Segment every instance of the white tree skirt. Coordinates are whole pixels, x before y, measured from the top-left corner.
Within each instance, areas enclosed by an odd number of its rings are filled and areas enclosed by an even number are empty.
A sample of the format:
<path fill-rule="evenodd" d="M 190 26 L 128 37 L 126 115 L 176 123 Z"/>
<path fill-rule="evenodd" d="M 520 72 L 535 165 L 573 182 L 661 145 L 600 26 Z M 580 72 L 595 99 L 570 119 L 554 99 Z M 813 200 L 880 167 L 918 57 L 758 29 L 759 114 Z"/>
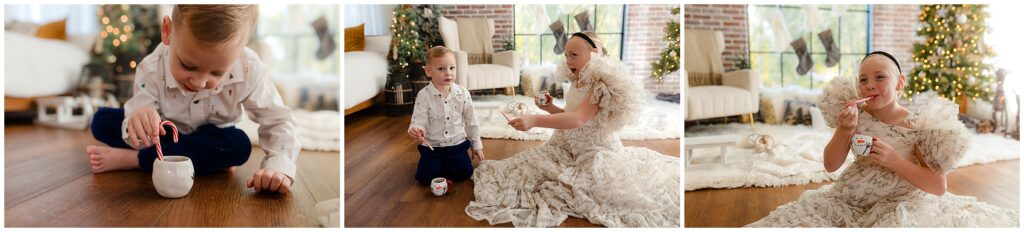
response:
<path fill-rule="evenodd" d="M 759 133 L 772 135 L 776 145 L 771 153 L 755 153 L 753 150 L 734 145 L 728 147 L 729 163 L 724 164 L 720 162 L 720 150 L 716 148 L 694 149 L 691 166 L 685 167 L 685 191 L 706 188 L 769 187 L 806 184 L 812 182 L 817 183 L 836 179 L 854 159 L 851 155 L 840 169 L 831 173 L 824 171 L 822 152 L 832 135 L 835 129 L 816 130 L 809 126 L 771 125 L 757 123 L 756 127 Z M 972 134 L 971 144 L 966 156 L 959 162 L 958 167 L 1019 158 L 1019 141 L 990 134 Z M 737 134 L 743 141 L 752 132 L 749 124 L 734 123 L 721 125 L 695 126 L 686 130 L 686 137 L 728 134 Z"/>
<path fill-rule="evenodd" d="M 672 139 L 680 137 L 681 121 L 681 112 L 679 104 L 657 100 L 650 93 L 645 103 L 644 111 L 635 123 L 620 130 L 617 135 L 624 140 Z M 507 120 L 497 111 L 492 113 L 487 110 L 478 109 L 476 112 L 480 125 L 481 138 L 524 140 L 547 140 L 555 130 L 546 128 L 535 128 L 525 132 L 516 130 L 507 124 Z M 474 103 L 498 103 L 502 106 L 500 110 L 512 117 L 516 117 L 511 112 L 508 105 L 513 102 L 526 103 L 528 114 L 549 114 L 534 105 L 532 97 L 517 95 L 513 97 L 505 95 L 489 95 L 485 96 L 474 97 Z M 555 99 L 553 103 L 560 107 L 564 107 L 565 103 L 560 99 Z"/>

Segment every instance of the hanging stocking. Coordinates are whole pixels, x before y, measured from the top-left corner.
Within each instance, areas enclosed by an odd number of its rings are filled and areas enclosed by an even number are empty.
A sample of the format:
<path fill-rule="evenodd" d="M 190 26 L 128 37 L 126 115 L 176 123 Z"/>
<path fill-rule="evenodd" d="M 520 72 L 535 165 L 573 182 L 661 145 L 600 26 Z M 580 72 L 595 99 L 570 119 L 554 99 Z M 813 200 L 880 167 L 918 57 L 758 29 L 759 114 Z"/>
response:
<path fill-rule="evenodd" d="M 337 50 L 337 45 L 334 39 L 334 32 L 329 30 L 328 29 L 328 23 L 325 17 L 321 16 L 313 22 L 311 24 L 318 38 L 319 46 L 315 54 L 317 59 L 321 60 L 325 59 L 332 54 Z"/>
<path fill-rule="evenodd" d="M 826 67 L 832 67 L 836 65 L 840 60 L 840 53 L 836 44 L 833 38 L 833 35 L 831 29 L 819 33 L 818 36 L 822 43 L 826 51 L 826 58 L 825 63 Z"/>
<path fill-rule="evenodd" d="M 580 29 L 580 31 L 592 31 L 594 30 L 593 26 L 590 22 L 589 15 L 587 11 L 584 11 L 574 16 L 576 22 Z"/>
<path fill-rule="evenodd" d="M 807 44 L 803 38 L 800 38 L 790 43 L 794 50 L 799 61 L 796 71 L 798 75 L 806 75 L 813 66 L 813 62 L 808 51 Z"/>
<path fill-rule="evenodd" d="M 782 15 L 781 11 L 776 8 L 771 8 L 765 15 L 767 21 L 771 27 L 774 35 L 774 40 L 775 44 L 774 49 L 775 51 L 782 52 L 788 49 L 785 41 L 790 41 L 792 37 L 787 27 Z"/>
<path fill-rule="evenodd" d="M 561 20 L 559 20 L 549 25 L 555 39 L 556 44 L 553 49 L 553 51 L 556 55 L 560 55 L 564 52 L 564 48 L 567 41 L 567 37 L 566 36 L 564 27 Z"/>

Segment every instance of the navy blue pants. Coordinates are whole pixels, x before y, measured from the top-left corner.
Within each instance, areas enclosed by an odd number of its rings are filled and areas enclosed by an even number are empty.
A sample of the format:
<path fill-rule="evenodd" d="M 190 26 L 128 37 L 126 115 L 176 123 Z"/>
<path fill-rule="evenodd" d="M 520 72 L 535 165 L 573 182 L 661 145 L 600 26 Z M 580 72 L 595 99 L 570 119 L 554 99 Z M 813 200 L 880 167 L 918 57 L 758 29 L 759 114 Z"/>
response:
<path fill-rule="evenodd" d="M 190 158 L 197 174 L 204 174 L 223 170 L 230 167 L 244 164 L 249 158 L 252 148 L 251 142 L 243 131 L 234 127 L 219 128 L 211 124 L 201 126 L 190 134 L 179 134 L 179 141 L 174 143 L 171 128 L 165 127 L 167 135 L 161 136 L 160 140 L 164 155 L 185 156 Z M 94 115 L 91 127 L 94 138 L 110 147 L 132 149 L 121 137 L 122 122 L 125 118 L 123 109 L 101 108 Z M 138 151 L 139 168 L 148 172 L 152 170 L 152 166 L 157 157 L 156 147 L 152 146 Z"/>
<path fill-rule="evenodd" d="M 473 173 L 473 168 L 470 157 L 468 152 L 471 147 L 471 143 L 468 140 L 458 145 L 445 147 L 435 147 L 433 151 L 426 146 L 420 145 L 417 147 L 421 156 L 418 165 L 415 178 L 418 182 L 425 185 L 429 185 L 431 180 L 438 177 L 442 177 L 454 181 L 460 181 L 469 179 Z"/>

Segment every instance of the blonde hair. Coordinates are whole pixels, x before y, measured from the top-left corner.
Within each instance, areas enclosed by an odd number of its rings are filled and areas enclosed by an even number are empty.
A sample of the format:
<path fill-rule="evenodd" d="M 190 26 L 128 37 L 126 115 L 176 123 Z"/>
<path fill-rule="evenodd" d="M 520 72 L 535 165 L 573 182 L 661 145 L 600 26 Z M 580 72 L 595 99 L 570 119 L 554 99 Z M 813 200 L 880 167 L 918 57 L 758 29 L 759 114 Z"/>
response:
<path fill-rule="evenodd" d="M 455 54 L 451 50 L 443 46 L 436 46 L 427 50 L 425 57 L 426 61 L 425 59 L 424 65 L 427 65 L 433 59 L 442 57 L 447 54 Z"/>
<path fill-rule="evenodd" d="M 608 50 L 604 47 L 603 42 L 598 35 L 598 34 L 592 31 L 583 31 L 578 33 L 584 35 L 591 41 L 592 41 L 594 46 L 597 47 L 600 52 L 601 55 L 608 55 Z M 580 36 L 576 34 L 572 34 L 576 37 Z"/>
<path fill-rule="evenodd" d="M 243 45 L 247 43 L 251 35 L 254 34 L 256 18 L 258 14 L 258 9 L 256 5 L 176 5 L 173 10 L 171 18 L 175 28 L 187 28 L 195 38 L 203 44 L 220 48 L 228 46 Z"/>

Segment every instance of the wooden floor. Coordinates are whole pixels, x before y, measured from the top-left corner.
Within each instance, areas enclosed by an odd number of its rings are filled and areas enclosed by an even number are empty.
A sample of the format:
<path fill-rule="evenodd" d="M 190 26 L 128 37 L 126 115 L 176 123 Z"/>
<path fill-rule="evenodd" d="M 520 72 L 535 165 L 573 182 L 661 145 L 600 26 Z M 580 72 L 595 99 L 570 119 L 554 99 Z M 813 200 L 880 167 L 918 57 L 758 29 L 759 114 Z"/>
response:
<path fill-rule="evenodd" d="M 161 198 L 153 188 L 150 174 L 138 170 L 96 174 L 91 173 L 88 157 L 84 152 L 86 145 L 99 144 L 88 132 L 25 126 L 5 126 L 5 227 L 278 227 L 319 227 L 315 203 L 340 197 L 339 184 L 339 154 L 335 152 L 301 152 L 298 161 L 297 179 L 290 193 L 285 195 L 257 193 L 245 186 L 245 182 L 257 168 L 264 155 L 261 149 L 254 148 L 249 161 L 232 173 L 227 172 L 196 177 L 196 181 L 189 195 L 178 199 Z"/>
<path fill-rule="evenodd" d="M 817 184 L 799 185 L 783 187 L 767 188 L 708 189 L 685 192 L 685 211 L 684 227 L 740 227 L 758 220 L 766 216 L 777 207 L 799 198 L 800 194 L 806 190 L 816 189 L 827 183 Z M 947 176 L 948 186 L 948 192 L 959 195 L 976 197 L 979 201 L 1011 209 L 1019 209 L 1019 160 L 1011 160 L 987 164 L 966 166 L 957 170 Z"/>
<path fill-rule="evenodd" d="M 464 212 L 465 208 L 474 198 L 472 181 L 457 182 L 444 197 L 436 197 L 431 194 L 427 187 L 418 185 L 413 177 L 419 157 L 415 147 L 418 143 L 412 139 L 405 133 L 410 121 L 410 117 L 386 117 L 381 109 L 375 107 L 345 117 L 345 136 L 345 227 L 484 227 L 490 225 L 485 221 L 475 221 Z M 484 139 L 485 154 L 489 160 L 505 159 L 523 150 L 540 145 L 543 141 L 523 141 Z M 667 155 L 678 157 L 680 153 L 679 140 L 624 141 L 624 145 L 646 147 Z M 565 227 L 597 227 L 584 219 L 570 217 L 560 226 Z M 511 223 L 496 225 L 510 227 Z"/>

